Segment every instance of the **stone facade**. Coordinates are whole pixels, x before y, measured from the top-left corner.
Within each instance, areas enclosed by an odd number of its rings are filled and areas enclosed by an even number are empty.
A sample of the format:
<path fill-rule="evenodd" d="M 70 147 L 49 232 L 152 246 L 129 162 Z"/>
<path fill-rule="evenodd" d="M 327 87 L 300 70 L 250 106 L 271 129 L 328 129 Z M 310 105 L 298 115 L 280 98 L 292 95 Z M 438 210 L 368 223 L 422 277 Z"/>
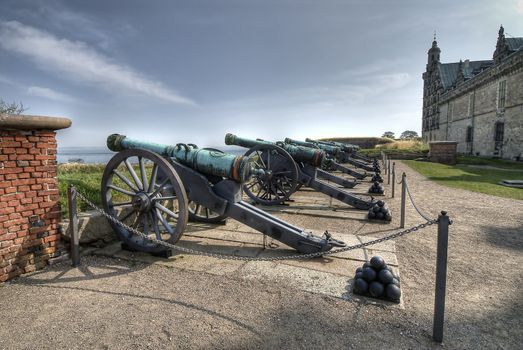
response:
<path fill-rule="evenodd" d="M 54 130 L 37 129 L 45 125 L 45 118 L 26 116 L 21 117 L 0 116 L 0 283 L 24 273 L 32 272 L 46 265 L 47 260 L 57 255 L 57 245 L 59 241 L 58 225 L 60 220 L 60 212 L 57 176 L 56 153 L 57 146 Z"/>
<path fill-rule="evenodd" d="M 423 77 L 424 87 L 422 129 L 422 136 L 425 141 L 456 141 L 458 153 L 486 156 L 493 156 L 510 159 L 523 160 L 523 38 L 505 38 L 503 26 L 499 32 L 493 60 L 440 63 L 440 50 L 435 39 L 428 53 L 428 63 Z"/>

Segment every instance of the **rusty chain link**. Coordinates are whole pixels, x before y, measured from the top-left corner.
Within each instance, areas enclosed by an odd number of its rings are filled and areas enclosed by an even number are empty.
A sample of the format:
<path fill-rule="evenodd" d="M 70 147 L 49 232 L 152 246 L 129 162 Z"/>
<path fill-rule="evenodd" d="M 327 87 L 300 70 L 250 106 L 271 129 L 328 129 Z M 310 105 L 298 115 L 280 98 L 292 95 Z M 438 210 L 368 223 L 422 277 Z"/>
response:
<path fill-rule="evenodd" d="M 190 254 L 206 256 L 221 259 L 245 261 L 272 261 L 314 258 L 362 248 L 387 241 L 419 230 L 437 223 L 438 219 L 427 220 L 427 222 L 392 234 L 387 236 L 370 241 L 337 249 L 312 253 L 292 255 L 285 255 L 269 257 L 250 257 L 216 253 L 212 253 L 178 246 L 149 236 L 131 227 L 115 218 L 93 203 L 74 188 L 78 198 L 98 212 L 109 220 L 135 234 L 152 242 L 174 250 Z"/>

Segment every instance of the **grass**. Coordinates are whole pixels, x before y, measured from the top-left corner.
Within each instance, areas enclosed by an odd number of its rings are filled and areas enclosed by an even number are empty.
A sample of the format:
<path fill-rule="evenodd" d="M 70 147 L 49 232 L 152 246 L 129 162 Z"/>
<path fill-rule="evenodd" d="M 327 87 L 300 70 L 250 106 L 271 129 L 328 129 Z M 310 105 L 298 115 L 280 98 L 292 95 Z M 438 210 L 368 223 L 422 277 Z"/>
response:
<path fill-rule="evenodd" d="M 101 205 L 101 201 L 100 192 L 102 176 L 105 166 L 106 165 L 92 164 L 60 164 L 58 167 L 58 178 L 62 216 L 66 218 L 68 214 L 67 199 L 67 189 L 69 184 L 73 184 L 76 188 L 90 200 L 97 205 Z M 77 201 L 79 211 L 84 211 L 93 209 L 81 201 Z"/>
<path fill-rule="evenodd" d="M 498 182 L 502 180 L 523 180 L 523 164 L 504 160 L 462 156 L 458 156 L 458 164 L 453 166 L 429 162 L 422 162 L 410 160 L 404 161 L 408 166 L 430 179 L 442 185 L 502 197 L 523 200 L 523 189 L 512 188 L 499 185 Z M 496 169 L 486 168 L 483 166 L 496 167 Z"/>

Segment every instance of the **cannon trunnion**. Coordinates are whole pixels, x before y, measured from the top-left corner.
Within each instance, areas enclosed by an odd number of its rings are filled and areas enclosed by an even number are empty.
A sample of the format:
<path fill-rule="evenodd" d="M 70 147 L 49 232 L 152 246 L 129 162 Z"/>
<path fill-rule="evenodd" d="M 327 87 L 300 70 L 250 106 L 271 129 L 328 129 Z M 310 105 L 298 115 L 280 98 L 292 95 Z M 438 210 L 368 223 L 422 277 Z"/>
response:
<path fill-rule="evenodd" d="M 172 146 L 149 143 L 131 139 L 115 134 L 108 137 L 108 147 L 119 152 L 109 161 L 104 171 L 101 187 L 102 193 L 102 203 L 105 211 L 115 218 L 129 226 L 151 237 L 174 244 L 180 239 L 190 218 L 211 222 L 217 222 L 229 217 L 241 222 L 303 253 L 310 253 L 330 250 L 335 246 L 344 246 L 345 244 L 332 238 L 328 235 L 322 238 L 314 235 L 275 217 L 241 200 L 241 185 L 253 176 L 268 176 L 258 164 L 260 160 L 254 150 L 250 156 L 234 156 L 217 150 L 199 149 L 195 146 L 181 144 Z M 131 249 L 153 253 L 159 253 L 168 249 L 135 234 L 126 228 L 110 220 L 109 222 L 119 238 Z"/>

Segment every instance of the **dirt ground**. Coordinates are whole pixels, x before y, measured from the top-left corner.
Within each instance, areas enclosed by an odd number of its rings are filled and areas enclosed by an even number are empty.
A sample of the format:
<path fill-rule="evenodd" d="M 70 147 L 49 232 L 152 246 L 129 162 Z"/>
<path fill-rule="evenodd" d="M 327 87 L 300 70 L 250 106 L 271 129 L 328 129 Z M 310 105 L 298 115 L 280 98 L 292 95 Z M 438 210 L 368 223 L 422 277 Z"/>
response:
<path fill-rule="evenodd" d="M 81 268 L 73 269 L 65 262 L 0 285 L 0 348 L 11 349 L 91 348 L 98 349 L 137 349 L 178 348 L 182 349 L 309 348 L 360 349 L 441 348 L 431 340 L 434 294 L 436 227 L 431 227 L 396 240 L 396 253 L 401 275 L 404 308 L 375 305 L 362 301 L 349 301 L 334 297 L 297 290 L 285 284 L 271 284 L 255 279 L 245 279 L 240 276 L 227 277 L 188 270 L 95 256 L 83 256 Z M 402 164 L 397 164 L 399 172 L 406 170 L 412 195 L 421 208 L 433 216 L 440 210 L 446 210 L 454 221 L 450 231 L 450 239 L 444 348 L 461 349 L 520 349 L 523 339 L 523 202 L 443 187 L 427 180 Z M 364 235 L 380 236 L 397 230 L 399 222 L 399 192 L 395 198 L 384 198 L 393 210 L 394 219 L 391 225 L 379 225 L 351 219 L 289 214 L 277 215 L 292 223 L 303 227 Z M 407 211 L 407 227 L 423 221 L 409 205 Z M 359 191 L 365 190 L 369 185 L 359 185 Z"/>

